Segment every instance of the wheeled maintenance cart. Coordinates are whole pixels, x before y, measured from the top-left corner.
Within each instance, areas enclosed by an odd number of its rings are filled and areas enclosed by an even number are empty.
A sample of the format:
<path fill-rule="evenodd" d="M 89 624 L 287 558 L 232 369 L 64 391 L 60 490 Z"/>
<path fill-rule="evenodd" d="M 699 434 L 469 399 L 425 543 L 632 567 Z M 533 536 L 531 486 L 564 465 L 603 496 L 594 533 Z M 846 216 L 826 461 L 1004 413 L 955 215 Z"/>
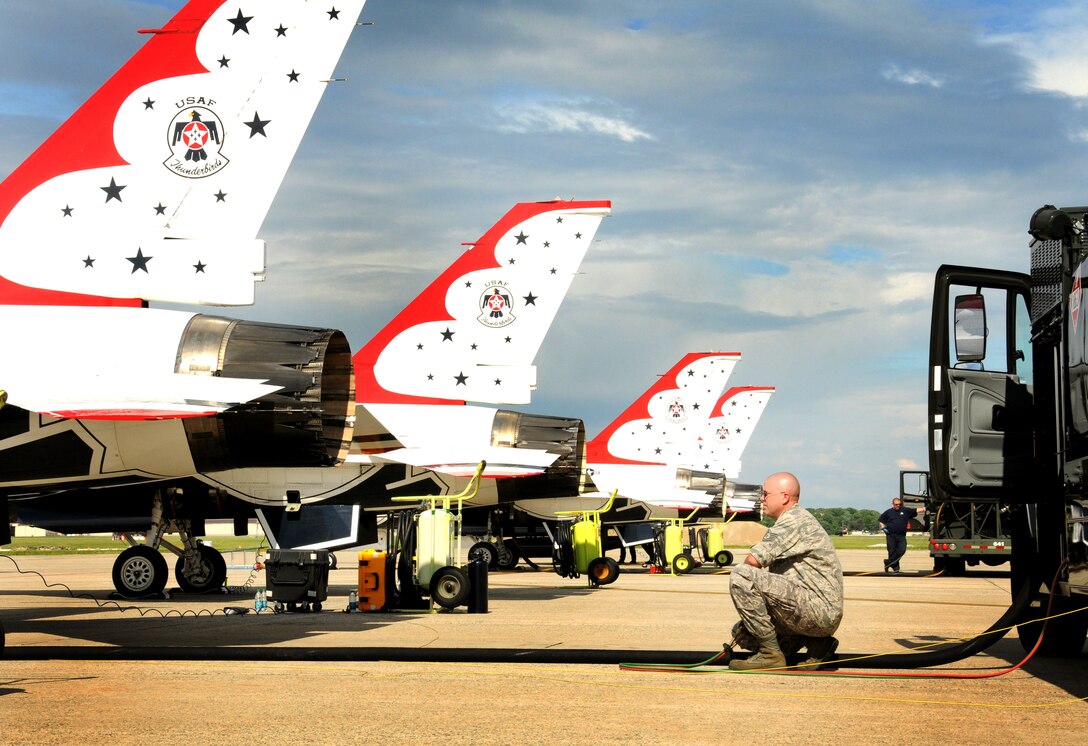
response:
<path fill-rule="evenodd" d="M 278 613 L 285 611 L 320 611 L 323 603 L 327 598 L 329 563 L 329 550 L 286 550 L 272 549 L 265 562 L 267 599 L 273 602 L 273 609 Z"/>
<path fill-rule="evenodd" d="M 556 540 L 556 573 L 576 578 L 580 574 L 586 574 L 590 586 L 606 585 L 615 581 L 620 573 L 619 564 L 614 560 L 604 556 L 601 533 L 601 515 L 610 510 L 617 494 L 614 489 L 608 501 L 602 508 L 592 511 L 560 511 L 555 514 L 560 517 L 571 516 L 581 516 L 573 524 L 561 523 Z"/>
<path fill-rule="evenodd" d="M 661 566 L 669 564 L 674 574 L 686 574 L 693 570 L 696 563 L 689 544 L 685 544 L 684 523 L 695 515 L 698 509 L 694 509 L 688 516 L 682 518 L 670 519 L 666 521 L 656 537 L 658 560 Z"/>
<path fill-rule="evenodd" d="M 695 527 L 695 540 L 693 544 L 698 546 L 705 562 L 713 562 L 719 567 L 729 566 L 733 561 L 733 554 L 725 548 L 723 533 L 724 528 L 733 517 L 733 515 L 724 523 L 712 524 L 708 526 Z"/>
<path fill-rule="evenodd" d="M 431 602 L 447 609 L 457 608 L 469 598 L 470 584 L 468 573 L 458 564 L 461 554 L 460 514 L 463 501 L 472 499 L 478 492 L 480 479 L 487 463 L 481 461 L 464 491 L 458 495 L 395 497 L 396 502 L 429 501 L 431 507 L 421 509 L 412 515 L 412 522 L 407 531 L 400 531 L 400 546 L 397 573 L 403 581 L 410 580 L 417 596 L 429 596 Z M 411 572 L 404 572 L 407 562 L 411 562 Z M 456 510 L 450 509 L 451 501 L 456 501 Z"/>

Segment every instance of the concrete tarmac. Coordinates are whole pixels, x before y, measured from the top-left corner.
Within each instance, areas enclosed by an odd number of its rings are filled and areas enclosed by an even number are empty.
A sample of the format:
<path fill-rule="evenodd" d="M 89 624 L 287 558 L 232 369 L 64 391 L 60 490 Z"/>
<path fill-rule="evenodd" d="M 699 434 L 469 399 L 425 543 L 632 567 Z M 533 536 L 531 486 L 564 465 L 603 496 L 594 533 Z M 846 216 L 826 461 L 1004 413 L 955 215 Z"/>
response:
<path fill-rule="evenodd" d="M 229 596 L 173 595 L 169 600 L 110 602 L 112 555 L 16 557 L 21 573 L 0 553 L 0 618 L 7 631 L 7 648 L 0 664 L 0 742 L 13 744 L 190 742 L 307 743 L 577 744 L 662 743 L 669 744 L 774 743 L 984 743 L 1045 739 L 1048 744 L 1083 743 L 1088 733 L 1088 659 L 1033 659 L 1008 673 L 1025 657 L 1014 630 L 984 653 L 939 669 L 884 671 L 887 677 L 850 668 L 847 660 L 834 673 L 740 674 L 715 669 L 665 673 L 631 672 L 610 664 L 520 662 L 538 651 L 636 653 L 644 660 L 707 659 L 719 651 L 737 617 L 728 596 L 728 574 L 705 567 L 688 576 L 652 575 L 634 567 L 611 586 L 593 589 L 584 581 L 524 570 L 489 575 L 489 612 L 342 614 L 357 577 L 353 553 L 342 552 L 322 613 L 223 615 L 226 607 L 250 608 L 265 575 L 232 568 L 227 583 L 247 588 Z M 898 577 L 881 573 L 883 551 L 840 551 L 846 575 L 846 614 L 839 632 L 839 657 L 894 653 L 973 636 L 990 626 L 1009 605 L 1008 573 L 978 569 L 961 578 L 930 577 L 927 553 L 910 551 Z M 512 652 L 511 662 L 481 662 L 479 650 Z M 141 651 L 165 651 L 159 659 L 141 660 Z M 390 657 L 375 661 L 369 651 L 383 651 Z"/>

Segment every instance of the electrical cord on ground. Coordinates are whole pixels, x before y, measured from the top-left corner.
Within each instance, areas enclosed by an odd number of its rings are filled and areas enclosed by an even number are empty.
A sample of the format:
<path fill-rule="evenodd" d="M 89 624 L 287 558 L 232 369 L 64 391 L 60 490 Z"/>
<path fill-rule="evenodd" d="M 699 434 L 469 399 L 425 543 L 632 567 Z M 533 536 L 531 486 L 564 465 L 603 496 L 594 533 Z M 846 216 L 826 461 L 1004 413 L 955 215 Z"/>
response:
<path fill-rule="evenodd" d="M 238 586 L 225 586 L 228 593 L 245 593 L 251 589 L 260 571 L 263 567 L 261 561 L 261 557 L 267 547 L 264 545 L 264 538 L 256 549 L 254 562 L 249 575 L 242 585 Z"/>
<path fill-rule="evenodd" d="M 227 607 L 211 610 L 203 609 L 195 611 L 170 609 L 166 611 L 153 607 L 123 606 L 115 600 L 101 600 L 92 595 L 85 593 L 75 593 L 70 587 L 63 583 L 50 583 L 40 572 L 22 569 L 14 558 L 5 554 L 0 554 L 0 558 L 10 561 L 18 574 L 38 576 L 46 589 L 62 588 L 74 599 L 83 599 L 92 601 L 99 608 L 112 607 L 121 612 L 135 611 L 141 618 L 151 614 L 157 614 L 160 618 L 175 617 L 212 617 L 218 615 L 230 616 L 248 613 L 251 609 L 242 607 Z"/>

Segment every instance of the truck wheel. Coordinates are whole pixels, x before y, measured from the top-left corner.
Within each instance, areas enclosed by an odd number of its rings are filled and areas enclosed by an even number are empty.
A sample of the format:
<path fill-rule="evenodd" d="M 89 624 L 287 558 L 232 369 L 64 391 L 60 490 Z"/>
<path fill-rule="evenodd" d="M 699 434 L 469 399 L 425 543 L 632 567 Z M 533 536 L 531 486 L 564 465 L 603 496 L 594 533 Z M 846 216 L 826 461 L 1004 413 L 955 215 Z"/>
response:
<path fill-rule="evenodd" d="M 469 592 L 469 583 L 467 575 L 461 568 L 452 566 L 441 567 L 432 577 L 429 588 L 431 597 L 437 605 L 447 609 L 452 609 L 462 604 L 467 599 Z"/>
<path fill-rule="evenodd" d="M 1073 611 L 1077 613 L 1055 617 L 1046 622 L 1045 632 L 1043 622 L 1035 621 L 1018 625 L 1017 630 L 1024 652 L 1031 652 L 1042 633 L 1043 639 L 1037 652 L 1039 656 L 1052 657 L 1075 657 L 1081 654 L 1088 635 L 1088 613 L 1081 604 L 1066 598 L 1059 597 L 1054 599 L 1053 615 Z M 1025 616 L 1030 617 L 1024 622 L 1044 618 L 1048 596 L 1041 596 L 1041 608 L 1030 608 Z"/>
<path fill-rule="evenodd" d="M 726 567 L 733 563 L 733 554 L 727 550 L 721 550 L 715 555 L 714 560 L 718 567 Z"/>
<path fill-rule="evenodd" d="M 945 557 L 945 576 L 950 577 L 961 577 L 965 575 L 966 569 L 966 563 L 963 557 Z"/>

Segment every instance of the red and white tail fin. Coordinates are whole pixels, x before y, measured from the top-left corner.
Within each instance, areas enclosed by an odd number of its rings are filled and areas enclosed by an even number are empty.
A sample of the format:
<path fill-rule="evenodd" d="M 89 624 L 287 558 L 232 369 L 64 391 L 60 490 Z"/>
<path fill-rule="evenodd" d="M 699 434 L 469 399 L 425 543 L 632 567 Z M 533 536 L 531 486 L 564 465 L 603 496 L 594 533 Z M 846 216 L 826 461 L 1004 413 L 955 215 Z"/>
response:
<path fill-rule="evenodd" d="M 621 497 L 659 506 L 706 507 L 714 500 L 716 493 L 685 484 L 681 477 L 699 434 L 703 433 L 714 406 L 741 356 L 735 352 L 704 352 L 687 354 L 594 439 L 587 444 L 587 472 L 596 487 L 603 492 L 617 490 Z"/>
<path fill-rule="evenodd" d="M 364 0 L 337 0 L 336 4 L 277 0 L 243 3 L 220 0 L 191 0 L 162 28 L 142 31 L 151 35 L 146 44 L 16 170 L 0 186 L 0 304 L 139 305 L 141 300 L 238 305 L 253 303 L 254 284 L 264 276 L 264 244 L 255 237 L 362 9 Z"/>
<path fill-rule="evenodd" d="M 703 428 L 741 355 L 736 352 L 703 352 L 687 354 L 595 438 L 587 444 L 587 460 L 591 465 L 633 463 L 676 463 L 689 449 L 688 445 Z"/>
<path fill-rule="evenodd" d="M 610 214 L 610 201 L 554 201 L 517 204 L 354 356 L 357 400 L 385 422 L 374 405 L 411 404 L 462 404 L 467 401 L 492 404 L 528 404 L 536 384 L 535 356 L 604 216 Z"/>
<path fill-rule="evenodd" d="M 698 442 L 699 449 L 689 460 L 691 466 L 705 470 L 724 473 L 730 480 L 737 480 L 741 469 L 741 457 L 775 389 L 768 386 L 743 386 L 731 388 L 725 392 L 715 406 L 711 416 L 704 426 L 704 431 Z"/>

